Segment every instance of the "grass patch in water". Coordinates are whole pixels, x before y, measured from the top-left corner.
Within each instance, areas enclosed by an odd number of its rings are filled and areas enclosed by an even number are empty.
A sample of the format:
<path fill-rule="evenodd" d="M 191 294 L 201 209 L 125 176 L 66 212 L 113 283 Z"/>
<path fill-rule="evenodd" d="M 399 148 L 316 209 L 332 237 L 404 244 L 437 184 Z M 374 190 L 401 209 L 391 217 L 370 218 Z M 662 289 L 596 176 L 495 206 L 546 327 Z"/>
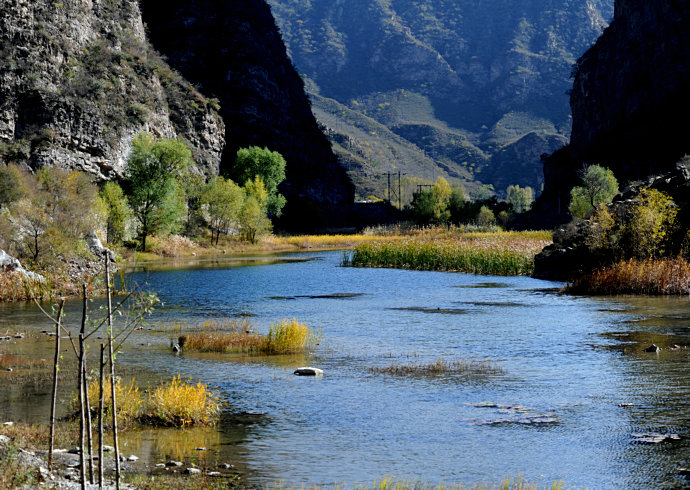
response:
<path fill-rule="evenodd" d="M 52 365 L 53 363 L 44 358 L 31 358 L 11 354 L 4 352 L 6 353 L 0 353 L 0 368 L 10 368 L 14 369 L 19 368 L 45 368 Z"/>
<path fill-rule="evenodd" d="M 465 233 L 452 238 L 429 236 L 422 236 L 393 241 L 384 241 L 357 245 L 352 253 L 346 255 L 343 260 L 343 265 L 361 267 L 386 267 L 421 270 L 453 271 L 489 275 L 530 275 L 534 269 L 534 256 L 542 250 L 550 241 L 545 235 L 532 232 L 494 232 L 490 233 Z"/>
<path fill-rule="evenodd" d="M 226 329 L 203 329 L 182 335 L 179 340 L 180 346 L 186 349 L 204 352 L 234 352 L 238 353 L 271 355 L 276 354 L 287 354 L 304 352 L 315 347 L 321 338 L 311 328 L 295 319 L 289 320 L 285 319 L 275 323 L 271 326 L 267 335 L 263 336 L 254 333 L 251 326 L 247 321 L 224 324 Z"/>
<path fill-rule="evenodd" d="M 436 307 L 438 308 L 418 307 L 398 307 L 394 308 L 390 308 L 391 310 L 404 311 L 410 311 L 426 313 L 431 314 L 464 314 L 468 311 L 464 309 L 450 308 L 444 308 Z"/>
<path fill-rule="evenodd" d="M 638 260 L 634 259 L 619 262 L 611 266 L 600 269 L 575 280 L 572 284 L 567 285 L 564 289 L 565 293 L 593 295 L 616 295 L 625 294 L 648 295 L 685 295 L 690 294 L 690 263 L 681 257 L 675 258 Z"/>
<path fill-rule="evenodd" d="M 497 485 L 493 484 L 475 484 L 470 486 L 462 484 L 434 484 L 427 482 L 416 480 L 407 480 L 389 477 L 374 481 L 371 485 L 365 484 L 357 484 L 351 487 L 344 485 L 336 485 L 334 488 L 342 490 L 349 488 L 356 490 L 538 490 L 541 488 L 547 490 L 565 490 L 564 482 L 556 481 L 549 485 L 541 486 L 527 482 L 520 476 L 513 478 L 506 478 Z M 287 486 L 280 483 L 268 488 L 284 490 L 290 489 L 294 490 L 297 487 L 291 486 Z M 316 490 L 320 487 L 316 486 L 311 488 Z M 304 485 L 300 489 L 305 490 Z"/>
<path fill-rule="evenodd" d="M 415 362 L 408 364 L 395 364 L 383 367 L 371 367 L 370 371 L 377 374 L 386 374 L 398 376 L 434 376 L 447 374 L 454 375 L 460 375 L 468 377 L 479 377 L 503 374 L 505 370 L 492 361 L 478 361 L 446 360 L 441 358 L 434 362 L 425 363 Z"/>
<path fill-rule="evenodd" d="M 175 427 L 183 427 L 197 425 L 214 425 L 219 418 L 221 405 L 218 395 L 203 383 L 192 384 L 182 381 L 179 374 L 169 382 L 150 390 L 147 397 L 135 385 L 135 380 L 126 385 L 120 378 L 116 380 L 115 389 L 117 397 L 117 410 L 118 426 L 124 429 L 132 427 L 136 423 L 158 426 Z M 110 424 L 112 419 L 110 410 L 112 395 L 109 376 L 104 383 L 104 407 L 106 423 Z M 96 415 L 99 388 L 97 379 L 89 382 L 88 389 L 93 415 Z M 75 396 L 72 401 L 72 411 L 77 414 L 77 401 Z"/>

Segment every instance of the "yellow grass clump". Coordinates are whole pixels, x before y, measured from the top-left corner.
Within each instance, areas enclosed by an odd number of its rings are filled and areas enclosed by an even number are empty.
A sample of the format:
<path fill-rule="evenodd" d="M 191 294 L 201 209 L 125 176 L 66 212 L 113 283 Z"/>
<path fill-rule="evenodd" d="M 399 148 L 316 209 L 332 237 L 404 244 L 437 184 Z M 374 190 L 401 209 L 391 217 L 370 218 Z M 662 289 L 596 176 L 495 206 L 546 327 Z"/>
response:
<path fill-rule="evenodd" d="M 173 427 L 182 427 L 194 425 L 212 425 L 216 423 L 220 413 L 221 403 L 219 396 L 204 383 L 191 384 L 186 382 L 178 375 L 169 382 L 151 390 L 147 397 L 136 387 L 133 378 L 129 384 L 124 384 L 118 379 L 116 385 L 118 426 L 125 429 L 137 422 L 150 425 Z M 92 380 L 88 385 L 88 392 L 93 416 L 97 415 L 99 392 L 99 380 Z M 104 408 L 106 423 L 110 424 L 112 419 L 110 410 L 112 395 L 110 387 L 110 377 L 104 381 Z M 72 398 L 72 410 L 76 414 L 78 409 L 77 395 Z"/>
<path fill-rule="evenodd" d="M 319 336 L 312 331 L 307 325 L 299 322 L 295 319 L 290 320 L 284 319 L 272 325 L 263 345 L 260 349 L 262 353 L 271 354 L 284 354 L 302 352 L 311 348 L 318 344 L 319 340 Z"/>
<path fill-rule="evenodd" d="M 565 292 L 576 294 L 601 295 L 635 294 L 648 295 L 685 295 L 690 294 L 690 263 L 679 256 L 678 258 L 653 259 L 652 258 L 643 260 L 635 259 L 620 262 L 585 275 L 565 287 Z"/>
<path fill-rule="evenodd" d="M 146 418 L 155 425 L 182 427 L 194 425 L 214 425 L 220 413 L 221 403 L 219 397 L 205 385 L 199 382 L 195 385 L 189 384 L 181 380 L 179 374 L 169 383 L 153 390 L 150 394 L 148 402 Z"/>

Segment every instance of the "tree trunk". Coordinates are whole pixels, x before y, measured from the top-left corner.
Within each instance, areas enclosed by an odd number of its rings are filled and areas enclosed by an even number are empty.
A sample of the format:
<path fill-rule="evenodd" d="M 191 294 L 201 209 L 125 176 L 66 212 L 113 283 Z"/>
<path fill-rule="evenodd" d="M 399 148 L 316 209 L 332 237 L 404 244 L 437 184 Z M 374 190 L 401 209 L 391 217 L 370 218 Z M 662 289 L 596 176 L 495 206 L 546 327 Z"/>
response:
<path fill-rule="evenodd" d="M 116 482 L 116 488 L 120 490 L 120 471 L 119 448 L 117 426 L 117 407 L 116 398 L 113 339 L 112 310 L 109 268 L 109 256 L 107 252 L 105 254 L 105 275 L 106 283 L 107 305 L 108 341 L 109 358 L 111 382 L 111 398 L 112 402 L 111 406 L 112 414 L 113 434 L 115 458 Z M 145 234 L 144 236 L 144 245 L 145 243 Z"/>

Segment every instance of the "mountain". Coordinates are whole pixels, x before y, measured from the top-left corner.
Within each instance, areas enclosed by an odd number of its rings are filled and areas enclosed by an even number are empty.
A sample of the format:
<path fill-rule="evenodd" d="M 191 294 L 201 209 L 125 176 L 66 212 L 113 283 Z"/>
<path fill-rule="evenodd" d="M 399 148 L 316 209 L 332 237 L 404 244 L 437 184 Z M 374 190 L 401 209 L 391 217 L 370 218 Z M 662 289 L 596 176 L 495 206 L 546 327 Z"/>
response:
<path fill-rule="evenodd" d="M 540 168 L 541 162 L 536 152 L 512 151 L 508 147 L 531 133 L 537 133 L 546 152 L 571 132 L 567 93 L 572 64 L 599 36 L 613 14 L 613 0 L 499 0 L 492 2 L 474 0 L 337 0 L 329 2 L 298 0 L 268 0 L 291 56 L 311 95 L 329 100 L 329 118 L 325 122 L 323 106 L 314 111 L 329 128 L 334 142 L 351 137 L 359 148 L 369 142 L 352 133 L 352 110 L 387 127 L 390 131 L 413 145 L 414 155 L 404 162 L 379 157 L 379 165 L 365 169 L 373 176 L 403 167 L 413 176 L 441 175 L 471 187 L 478 181 L 493 184 L 500 193 L 505 190 L 504 183 L 526 182 L 539 190 L 543 179 L 531 169 L 526 180 L 521 168 Z M 378 189 L 373 179 L 358 179 L 358 194 L 363 195 Z M 387 140 L 379 133 L 379 145 L 400 148 L 400 140 Z M 515 165 L 505 165 L 505 149 L 516 159 Z M 341 114 L 347 114 L 348 121 L 336 124 Z M 349 154 L 353 162 L 362 157 L 357 152 Z M 356 125 L 360 135 L 364 128 Z"/>
<path fill-rule="evenodd" d="M 690 141 L 687 137 L 686 122 L 690 109 L 690 33 L 687 28 L 690 23 L 690 6 L 683 2 L 642 2 L 630 0 L 616 0 L 614 20 L 595 44 L 577 62 L 574 83 L 570 101 L 573 115 L 571 145 L 551 156 L 545 163 L 546 183 L 544 193 L 538 204 L 541 214 L 555 222 L 567 219 L 565 211 L 570 190 L 577 179 L 577 173 L 585 164 L 597 163 L 610 167 L 622 185 L 673 170 L 677 161 L 690 152 Z"/>
<path fill-rule="evenodd" d="M 134 135 L 142 131 L 186 141 L 192 149 L 198 172 L 211 176 L 231 168 L 237 148 L 255 144 L 282 152 L 287 161 L 287 180 L 281 188 L 288 200 L 283 224 L 318 225 L 317 219 L 335 220 L 353 199 L 353 188 L 312 115 L 302 82 L 289 60 L 268 6 L 261 0 L 214 1 L 100 0 L 57 2 L 5 0 L 0 5 L 0 162 L 16 162 L 34 169 L 48 164 L 87 171 L 100 181 L 121 177 Z"/>

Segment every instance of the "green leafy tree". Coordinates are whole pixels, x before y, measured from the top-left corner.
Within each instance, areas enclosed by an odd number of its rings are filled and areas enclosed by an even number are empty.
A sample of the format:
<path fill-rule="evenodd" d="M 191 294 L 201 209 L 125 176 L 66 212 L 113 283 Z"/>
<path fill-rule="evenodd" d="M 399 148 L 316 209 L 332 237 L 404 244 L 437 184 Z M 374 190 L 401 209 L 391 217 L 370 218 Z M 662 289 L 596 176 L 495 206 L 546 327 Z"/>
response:
<path fill-rule="evenodd" d="M 185 210 L 184 193 L 176 178 L 192 164 L 191 150 L 180 141 L 163 138 L 156 141 L 147 133 L 141 133 L 134 139 L 125 174 L 130 188 L 129 200 L 132 211 L 139 223 L 139 230 L 143 251 L 146 247 L 146 239 L 149 235 L 173 230 Z"/>
<path fill-rule="evenodd" d="M 230 225 L 239 223 L 241 219 L 246 197 L 246 193 L 244 189 L 235 184 L 232 180 L 221 177 L 214 177 L 205 188 L 201 196 L 201 202 L 207 214 L 207 220 L 211 229 L 211 240 L 213 243 L 215 234 L 215 243 L 217 246 L 220 233 L 227 233 Z"/>
<path fill-rule="evenodd" d="M 199 236 L 200 232 L 204 225 L 204 219 L 202 211 L 202 195 L 206 189 L 206 183 L 203 176 L 192 172 L 183 172 L 178 180 L 186 198 L 186 205 L 187 213 L 184 225 L 184 233 L 186 236 L 193 237 Z"/>
<path fill-rule="evenodd" d="M 101 188 L 100 197 L 105 208 L 106 220 L 106 242 L 113 244 L 118 244 L 122 242 L 125 235 L 127 223 L 132 214 L 127 202 L 127 199 L 122 189 L 118 183 L 112 181 L 107 183 Z"/>
<path fill-rule="evenodd" d="M 453 197 L 453 190 L 449 184 L 443 177 L 439 177 L 430 190 L 418 192 L 413 195 L 413 200 L 411 206 L 411 212 L 413 220 L 419 225 L 447 223 L 452 215 L 449 206 Z M 455 199 L 459 200 L 460 196 L 456 194 Z"/>
<path fill-rule="evenodd" d="M 522 213 L 528 211 L 534 201 L 534 192 L 532 188 L 528 186 L 522 189 L 519 185 L 512 185 L 507 188 L 507 197 L 506 201 L 510 204 L 516 213 Z"/>
<path fill-rule="evenodd" d="M 235 164 L 232 171 L 233 180 L 243 185 L 253 180 L 258 176 L 263 182 L 268 195 L 266 203 L 266 210 L 270 216 L 280 216 L 286 200 L 278 191 L 278 185 L 285 180 L 286 161 L 280 153 L 264 148 L 254 146 L 238 150 Z"/>
<path fill-rule="evenodd" d="M 571 192 L 571 201 L 569 210 L 574 217 L 585 218 L 591 214 L 600 204 L 610 202 L 618 192 L 618 182 L 611 170 L 598 165 L 592 165 L 585 168 L 581 173 L 581 178 L 584 186 L 574 187 Z"/>

